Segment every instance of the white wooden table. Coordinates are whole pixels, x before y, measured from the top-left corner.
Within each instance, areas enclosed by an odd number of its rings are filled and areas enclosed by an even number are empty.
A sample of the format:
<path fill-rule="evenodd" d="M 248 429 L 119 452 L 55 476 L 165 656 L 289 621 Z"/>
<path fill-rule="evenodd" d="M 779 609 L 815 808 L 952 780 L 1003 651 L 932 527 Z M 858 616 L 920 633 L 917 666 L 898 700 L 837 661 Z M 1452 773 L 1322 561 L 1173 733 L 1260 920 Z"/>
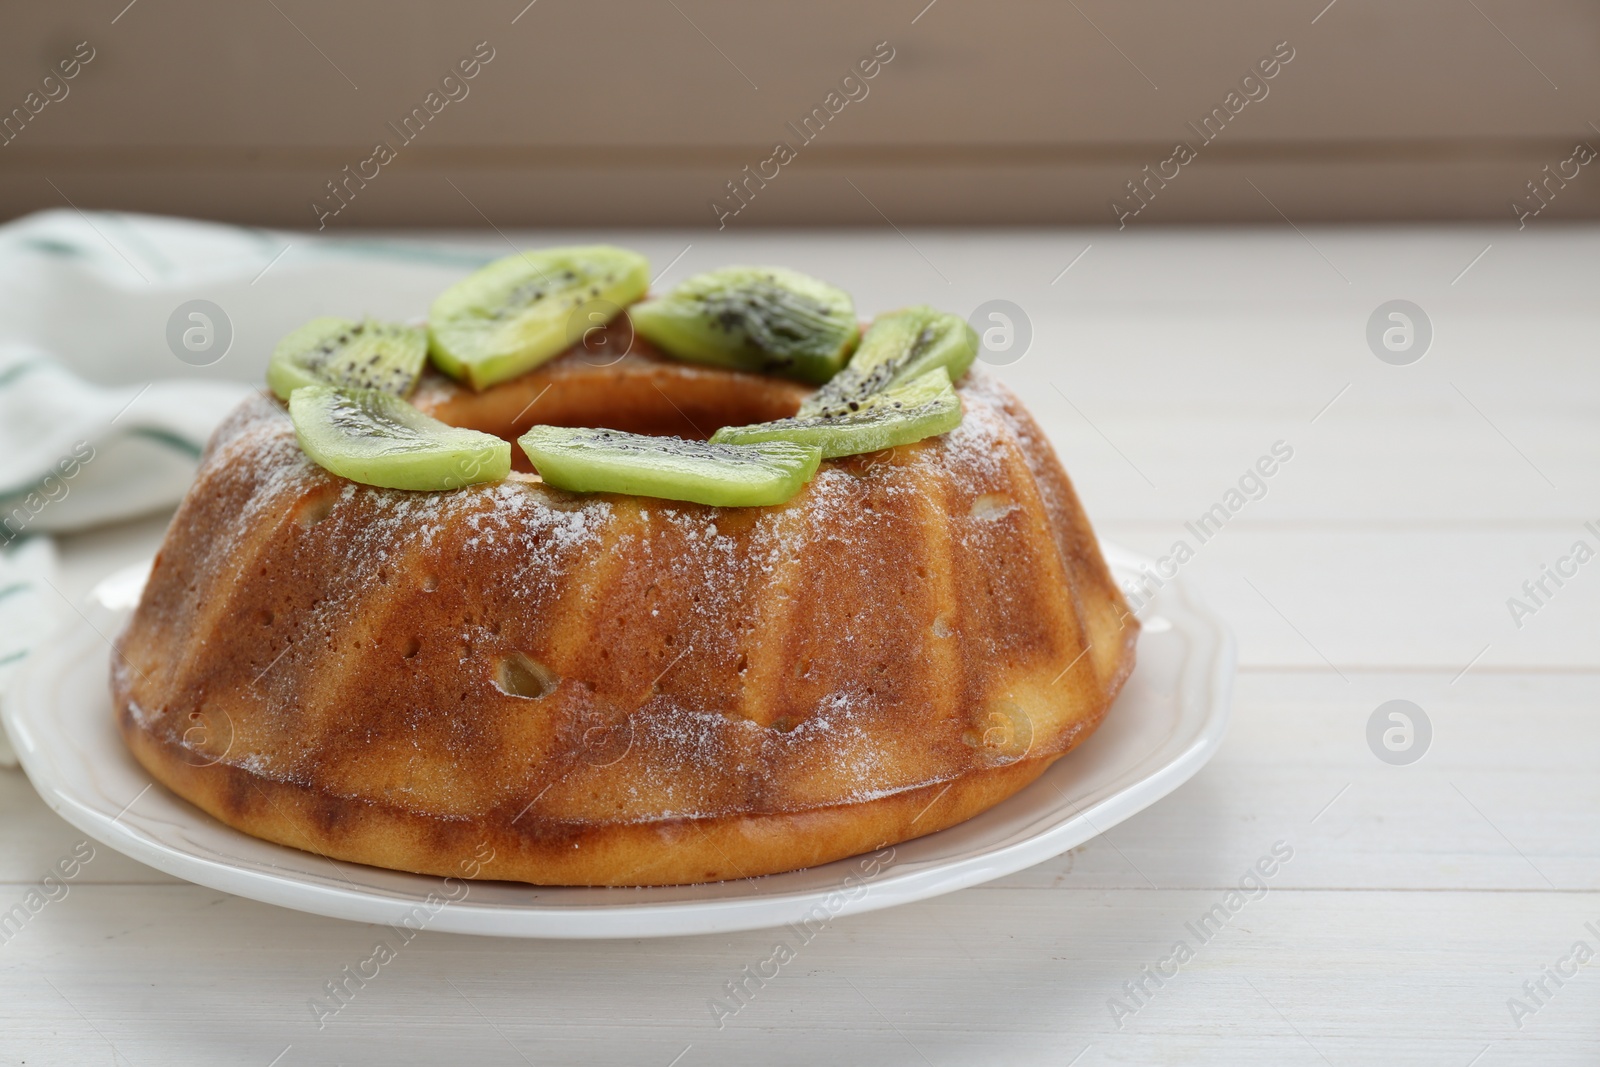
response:
<path fill-rule="evenodd" d="M 1231 735 L 1215 761 L 1169 799 L 1061 858 L 979 889 L 833 923 L 721 1030 L 707 1006 L 730 978 L 771 953 L 771 933 L 614 943 L 506 941 L 425 932 L 320 1031 L 308 1003 L 329 979 L 372 952 L 374 929 L 273 908 L 179 882 L 101 848 L 60 899 L 0 948 L 0 1062 L 38 1064 L 624 1063 L 663 1066 L 745 1062 L 945 1064 L 1590 1064 L 1600 1061 L 1600 962 L 1563 963 L 1579 940 L 1600 954 L 1600 564 L 1588 562 L 1517 627 L 1506 602 L 1600 523 L 1599 230 L 1528 227 L 1351 231 L 1260 230 L 804 235 L 615 234 L 663 263 L 692 243 L 671 277 L 732 260 L 772 261 L 812 270 L 853 290 L 864 312 L 922 300 L 964 312 L 993 297 L 1024 307 L 1035 333 L 1027 355 L 1000 370 L 1045 422 L 1103 537 L 1160 555 L 1277 440 L 1294 455 L 1182 571 L 1236 627 L 1241 658 Z M 17 900 L 81 839 L 38 801 L 20 772 L 0 772 L 0 909 Z M 153 549 L 164 526 L 160 517 L 66 541 L 69 593 Z M 1369 314 L 1394 297 L 1420 304 L 1433 324 L 1432 349 L 1412 366 L 1380 362 L 1364 339 Z M 1405 767 L 1380 761 L 1366 740 L 1369 716 L 1391 698 L 1415 701 L 1433 724 L 1427 755 Z M 1222 932 L 1202 945 L 1188 929 L 1280 841 L 1294 853 Z M 1194 951 L 1175 976 L 1136 1001 L 1123 990 L 1184 940 Z M 1544 970 L 1577 970 L 1558 985 Z"/>

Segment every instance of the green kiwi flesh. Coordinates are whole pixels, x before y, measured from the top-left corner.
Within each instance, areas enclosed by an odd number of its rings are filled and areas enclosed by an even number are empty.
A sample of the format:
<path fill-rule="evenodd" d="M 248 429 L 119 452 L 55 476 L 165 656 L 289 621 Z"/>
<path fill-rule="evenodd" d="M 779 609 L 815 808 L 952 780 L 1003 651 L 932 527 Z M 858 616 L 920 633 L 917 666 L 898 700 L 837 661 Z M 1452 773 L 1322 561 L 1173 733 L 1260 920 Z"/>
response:
<path fill-rule="evenodd" d="M 812 383 L 826 382 L 841 369 L 860 337 L 852 298 L 842 290 L 798 272 L 774 267 L 734 266 L 692 276 L 665 296 L 638 304 L 628 311 L 636 332 L 669 355 L 684 360 L 788 377 Z"/>
<path fill-rule="evenodd" d="M 430 355 L 438 369 L 478 390 L 527 372 L 572 346 L 587 328 L 603 324 L 644 295 L 649 283 L 648 262 L 642 255 L 613 246 L 597 245 L 552 248 L 515 254 L 493 262 L 446 289 L 432 304 L 429 315 Z"/>
<path fill-rule="evenodd" d="M 946 433 L 958 426 L 962 418 L 961 404 L 944 367 L 937 367 L 920 377 L 859 400 L 849 400 L 836 407 L 765 423 L 720 428 L 711 438 L 712 444 L 749 444 L 786 441 L 817 447 L 824 458 L 835 458 L 878 451 Z"/>
<path fill-rule="evenodd" d="M 317 317 L 284 337 L 275 347 L 267 371 L 267 384 L 280 399 L 288 400 L 292 392 L 305 385 L 326 384 L 340 387 L 377 389 L 401 397 L 411 394 L 426 360 L 427 338 L 424 329 L 366 318 L 358 322 L 338 317 Z"/>
<path fill-rule="evenodd" d="M 363 484 L 396 489 L 438 491 L 504 479 L 510 471 L 510 443 L 490 434 L 450 426 L 422 413 L 403 399 L 379 390 L 347 390 L 325 385 L 310 385 L 295 389 L 289 399 L 289 410 L 301 448 L 314 462 L 333 473 Z"/>
<path fill-rule="evenodd" d="M 815 474 L 822 455 L 816 447 L 784 441 L 747 445 L 716 444 L 679 438 L 638 435 L 613 430 L 535 425 L 518 440 L 544 482 L 553 487 L 576 492 L 607 492 L 685 501 L 720 507 L 781 505 L 791 499 Z"/>
<path fill-rule="evenodd" d="M 812 414 L 858 400 L 928 373 L 936 367 L 944 367 L 951 382 L 959 380 L 976 358 L 979 341 L 975 330 L 960 317 L 920 305 L 881 315 L 871 324 L 847 366 L 801 406 L 800 415 Z"/>

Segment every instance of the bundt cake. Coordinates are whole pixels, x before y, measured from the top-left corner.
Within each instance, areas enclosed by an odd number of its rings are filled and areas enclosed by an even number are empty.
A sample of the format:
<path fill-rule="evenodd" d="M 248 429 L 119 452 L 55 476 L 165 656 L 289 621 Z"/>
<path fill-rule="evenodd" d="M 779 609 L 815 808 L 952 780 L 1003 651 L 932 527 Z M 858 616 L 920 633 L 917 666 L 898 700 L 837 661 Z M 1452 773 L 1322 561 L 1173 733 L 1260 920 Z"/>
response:
<path fill-rule="evenodd" d="M 153 565 L 142 599 L 116 643 L 111 679 L 118 725 L 131 751 L 158 781 L 225 823 L 262 838 L 348 861 L 437 875 L 461 875 L 464 858 L 491 855 L 478 876 L 552 885 L 642 885 L 704 882 L 808 867 L 933 832 L 968 818 L 1020 790 L 1096 728 L 1132 667 L 1137 624 L 1111 578 L 1069 481 L 1040 429 L 1004 386 L 974 367 L 956 383 L 963 417 L 949 433 L 875 453 L 831 459 L 784 505 L 739 507 L 557 489 L 527 471 L 445 492 L 419 492 L 357 484 L 308 460 L 283 404 L 268 393 L 247 401 L 216 432 Z M 707 438 L 719 427 L 791 417 L 814 390 L 770 375 L 666 359 L 640 337 L 620 360 L 594 361 L 582 346 L 480 392 L 426 370 L 411 402 L 440 421 L 513 439 L 535 423 Z"/>

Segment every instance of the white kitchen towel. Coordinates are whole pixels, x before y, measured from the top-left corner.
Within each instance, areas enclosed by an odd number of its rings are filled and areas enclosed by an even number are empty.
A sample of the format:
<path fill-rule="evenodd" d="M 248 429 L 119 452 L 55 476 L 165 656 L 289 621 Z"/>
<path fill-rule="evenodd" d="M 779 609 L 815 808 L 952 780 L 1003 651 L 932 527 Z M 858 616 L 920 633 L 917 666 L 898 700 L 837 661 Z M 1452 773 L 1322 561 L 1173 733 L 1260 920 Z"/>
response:
<path fill-rule="evenodd" d="M 0 694 L 33 643 L 46 638 L 54 623 L 73 614 L 55 574 L 55 552 L 49 536 L 169 508 L 182 497 L 211 431 L 227 413 L 260 384 L 275 340 L 319 314 L 413 319 L 423 314 L 432 295 L 494 254 L 376 240 L 324 240 L 306 235 L 134 215 L 63 210 L 43 212 L 0 226 Z M 0 766 L 16 762 L 0 729 Z"/>
<path fill-rule="evenodd" d="M 202 448 L 215 425 L 252 390 L 240 382 L 171 380 L 112 387 L 94 385 L 65 368 L 41 350 L 22 345 L 0 343 L 0 541 L 9 544 L 24 535 L 78 529 L 143 514 L 176 503 L 191 479 Z"/>
<path fill-rule="evenodd" d="M 54 587 L 57 583 L 54 548 L 49 538 L 32 537 L 0 553 L 0 694 L 36 641 L 55 628 L 64 608 Z M 0 728 L 0 766 L 14 766 L 16 759 L 5 731 Z"/>

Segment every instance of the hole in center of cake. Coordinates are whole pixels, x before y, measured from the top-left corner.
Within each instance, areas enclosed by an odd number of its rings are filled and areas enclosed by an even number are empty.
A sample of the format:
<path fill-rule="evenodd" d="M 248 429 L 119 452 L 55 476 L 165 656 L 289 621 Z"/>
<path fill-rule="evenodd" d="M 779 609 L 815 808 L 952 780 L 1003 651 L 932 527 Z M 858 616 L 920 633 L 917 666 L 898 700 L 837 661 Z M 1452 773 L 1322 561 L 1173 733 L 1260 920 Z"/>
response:
<path fill-rule="evenodd" d="M 706 439 L 723 426 L 762 422 L 793 416 L 811 387 L 781 378 L 668 360 L 650 351 L 639 338 L 628 355 L 604 366 L 574 350 L 527 374 L 476 394 L 459 386 L 431 396 L 426 389 L 415 398 L 419 407 L 446 423 L 493 434 L 513 442 L 533 425 L 604 428 L 646 435 Z M 531 470 L 520 448 L 513 448 L 513 464 L 519 470 Z"/>

